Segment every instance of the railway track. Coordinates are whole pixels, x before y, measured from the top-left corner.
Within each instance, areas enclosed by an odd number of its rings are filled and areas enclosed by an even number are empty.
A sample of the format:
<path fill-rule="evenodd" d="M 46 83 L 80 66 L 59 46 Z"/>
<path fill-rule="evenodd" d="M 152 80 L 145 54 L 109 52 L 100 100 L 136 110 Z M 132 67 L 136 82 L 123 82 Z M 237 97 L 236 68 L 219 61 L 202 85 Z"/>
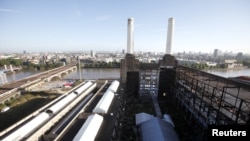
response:
<path fill-rule="evenodd" d="M 57 74 L 64 70 L 71 68 L 73 66 L 63 66 L 61 67 L 60 67 L 44 72 L 28 77 L 20 80 L 18 80 L 14 82 L 8 83 L 0 87 L 0 100 L 2 100 L 12 96 L 12 92 L 20 90 L 25 87 L 29 85 L 31 85 L 49 77 L 50 76 Z"/>

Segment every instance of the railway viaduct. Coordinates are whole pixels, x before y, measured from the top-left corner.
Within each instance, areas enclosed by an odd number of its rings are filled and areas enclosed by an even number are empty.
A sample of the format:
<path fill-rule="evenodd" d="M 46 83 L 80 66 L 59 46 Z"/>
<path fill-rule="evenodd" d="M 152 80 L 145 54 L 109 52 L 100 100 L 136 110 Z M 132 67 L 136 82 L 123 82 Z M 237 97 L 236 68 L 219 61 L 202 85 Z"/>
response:
<path fill-rule="evenodd" d="M 36 87 L 46 82 L 48 82 L 54 79 L 59 78 L 59 79 L 71 72 L 77 70 L 77 67 L 74 65 L 65 65 L 67 66 L 63 66 L 50 70 L 34 75 L 17 81 L 4 84 L 5 85 L 0 86 L 0 103 L 1 103 L 13 97 L 19 96 L 21 93 L 21 91 L 28 91 L 32 90 L 32 88 Z"/>

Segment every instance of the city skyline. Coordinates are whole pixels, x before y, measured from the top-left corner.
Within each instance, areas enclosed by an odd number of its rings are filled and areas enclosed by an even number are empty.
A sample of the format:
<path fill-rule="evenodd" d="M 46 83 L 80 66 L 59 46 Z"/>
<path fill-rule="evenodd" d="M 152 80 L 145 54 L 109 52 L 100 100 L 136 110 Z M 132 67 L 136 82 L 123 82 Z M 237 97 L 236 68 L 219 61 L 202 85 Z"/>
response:
<path fill-rule="evenodd" d="M 2 0 L 0 4 L 0 52 L 23 52 L 24 50 L 28 52 L 52 52 L 75 51 L 88 51 L 92 50 L 97 51 L 119 51 L 126 50 L 127 42 L 127 19 L 131 17 L 134 18 L 134 51 L 165 52 L 167 39 L 167 33 L 168 19 L 172 17 L 176 20 L 174 35 L 173 53 L 180 52 L 208 52 L 212 53 L 215 49 L 237 53 L 237 52 L 250 53 L 250 17 L 248 16 L 250 4 L 249 0 L 243 0 L 237 1 L 233 0 L 209 1 L 198 1 L 194 0 L 177 2 L 175 1 L 152 0 L 124 1 L 117 1 L 111 0 L 101 1 L 97 0 L 91 1 L 86 0 L 82 1 L 36 0 L 38 1 L 25 0 L 21 1 L 15 0 L 10 1 Z"/>

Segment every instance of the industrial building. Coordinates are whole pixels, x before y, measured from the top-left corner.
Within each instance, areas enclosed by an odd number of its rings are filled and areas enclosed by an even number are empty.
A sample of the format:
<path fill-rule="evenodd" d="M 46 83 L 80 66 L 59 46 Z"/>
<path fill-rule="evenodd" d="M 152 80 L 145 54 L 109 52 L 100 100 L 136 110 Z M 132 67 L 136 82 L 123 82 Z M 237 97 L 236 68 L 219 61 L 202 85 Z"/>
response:
<path fill-rule="evenodd" d="M 122 141 L 131 141 L 168 140 L 177 141 L 181 140 L 194 141 L 207 140 L 210 125 L 245 125 L 249 127 L 250 123 L 250 82 L 224 78 L 204 72 L 179 65 L 172 53 L 174 34 L 175 18 L 169 18 L 166 48 L 166 53 L 160 61 L 156 63 L 143 63 L 138 60 L 134 54 L 134 18 L 128 18 L 127 53 L 125 58 L 121 60 L 120 73 L 120 80 L 113 80 L 109 84 L 107 80 L 97 87 L 97 81 L 87 81 L 79 85 L 79 87 L 57 99 L 47 106 L 43 110 L 32 117 L 14 130 L 1 137 L 2 140 L 40 140 L 41 138 L 47 141 L 56 140 L 92 140 L 101 141 L 105 140 Z"/>
<path fill-rule="evenodd" d="M 175 18 L 169 18 L 167 38 L 166 53 L 158 63 L 142 63 L 137 59 L 133 53 L 134 45 L 133 47 L 134 18 L 128 18 L 128 36 L 127 53 L 124 59 L 121 60 L 120 75 L 121 82 L 125 89 L 123 100 L 121 103 L 122 110 L 120 111 L 119 120 L 121 127 L 119 131 L 119 140 L 129 140 L 132 138 L 140 138 L 140 140 L 145 140 L 141 137 L 132 132 L 135 126 L 134 117 L 137 112 L 136 105 L 141 104 L 145 106 L 144 111 L 151 106 L 159 104 L 161 108 L 155 108 L 154 114 L 157 118 L 162 119 L 162 114 L 169 113 L 176 125 L 174 129 L 179 135 L 180 139 L 191 140 L 207 140 L 208 134 L 208 129 L 210 125 L 250 125 L 250 87 L 249 83 L 243 83 L 224 78 L 204 72 L 179 65 L 172 53 Z M 162 124 L 161 120 L 156 119 L 157 124 Z M 158 100 L 157 104 L 155 104 L 155 99 Z M 178 123 L 178 121 L 182 121 L 182 123 Z M 146 134 L 150 134 L 149 130 Z"/>

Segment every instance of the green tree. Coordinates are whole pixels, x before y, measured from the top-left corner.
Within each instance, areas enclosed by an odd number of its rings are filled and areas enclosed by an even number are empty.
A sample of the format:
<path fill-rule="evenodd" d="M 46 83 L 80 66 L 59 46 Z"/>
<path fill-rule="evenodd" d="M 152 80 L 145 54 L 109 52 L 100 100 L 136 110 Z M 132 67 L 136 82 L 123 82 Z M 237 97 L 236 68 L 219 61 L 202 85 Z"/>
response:
<path fill-rule="evenodd" d="M 245 67 L 246 66 L 250 67 L 250 60 L 243 60 L 242 63 Z"/>
<path fill-rule="evenodd" d="M 223 69 L 227 68 L 229 66 L 227 64 L 223 63 L 222 65 L 221 63 L 219 67 Z"/>

